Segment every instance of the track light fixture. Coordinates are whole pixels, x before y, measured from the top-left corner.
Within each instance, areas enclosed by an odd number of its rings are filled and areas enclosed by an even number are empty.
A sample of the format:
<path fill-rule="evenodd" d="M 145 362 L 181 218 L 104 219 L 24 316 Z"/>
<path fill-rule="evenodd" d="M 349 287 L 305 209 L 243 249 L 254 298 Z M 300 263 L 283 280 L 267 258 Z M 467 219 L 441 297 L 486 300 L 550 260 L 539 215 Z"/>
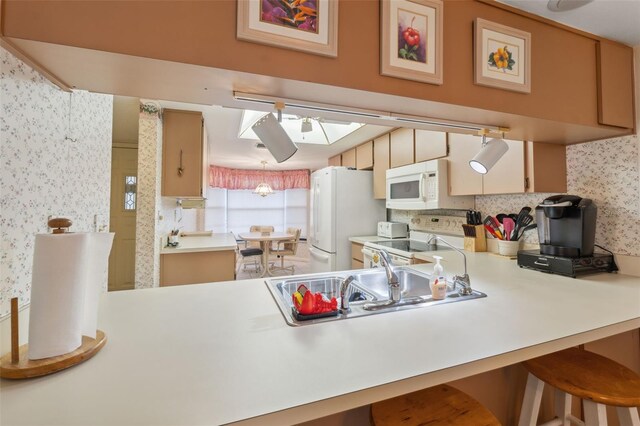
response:
<path fill-rule="evenodd" d="M 252 127 L 253 131 L 264 144 L 278 163 L 284 162 L 296 153 L 298 149 L 272 113 L 269 113 L 256 122 Z M 278 109 L 279 115 L 281 114 L 281 109 Z"/>
<path fill-rule="evenodd" d="M 507 152 L 509 148 L 506 142 L 502 139 L 492 139 L 488 141 L 486 138 L 489 131 L 483 128 L 479 133 L 482 137 L 482 148 L 469 163 L 471 168 L 478 173 L 482 174 L 486 174 L 496 163 Z M 504 139 L 504 132 L 502 132 L 502 136 Z"/>
<path fill-rule="evenodd" d="M 311 120 L 307 117 L 305 117 L 302 122 L 301 125 L 301 132 L 303 133 L 307 133 L 312 131 L 313 130 L 313 126 Z"/>

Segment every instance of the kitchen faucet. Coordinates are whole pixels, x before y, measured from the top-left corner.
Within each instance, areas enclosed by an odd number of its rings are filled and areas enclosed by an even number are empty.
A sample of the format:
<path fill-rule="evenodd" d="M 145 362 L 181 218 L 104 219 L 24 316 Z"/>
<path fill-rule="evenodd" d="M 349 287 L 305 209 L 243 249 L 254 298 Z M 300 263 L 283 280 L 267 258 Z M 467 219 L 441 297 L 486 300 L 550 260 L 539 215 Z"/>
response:
<path fill-rule="evenodd" d="M 379 250 L 379 253 L 382 265 L 385 269 L 387 277 L 389 293 L 389 300 L 395 302 L 400 301 L 401 297 L 401 290 L 398 277 L 394 271 L 388 254 L 385 250 Z"/>
<path fill-rule="evenodd" d="M 340 303 L 340 313 L 347 314 L 350 310 L 349 301 L 349 297 L 347 296 L 349 287 L 351 283 L 355 278 L 352 274 L 342 281 L 340 287 L 339 291 Z"/>
<path fill-rule="evenodd" d="M 466 256 L 463 252 L 446 241 L 440 237 L 436 235 L 432 234 L 430 238 L 428 239 L 427 244 L 432 244 L 433 239 L 441 242 L 453 249 L 462 255 L 464 260 L 464 275 L 457 275 L 453 276 L 453 291 L 459 286 L 461 287 L 457 292 L 461 295 L 470 295 L 474 293 L 471 287 L 470 280 L 467 270 Z"/>

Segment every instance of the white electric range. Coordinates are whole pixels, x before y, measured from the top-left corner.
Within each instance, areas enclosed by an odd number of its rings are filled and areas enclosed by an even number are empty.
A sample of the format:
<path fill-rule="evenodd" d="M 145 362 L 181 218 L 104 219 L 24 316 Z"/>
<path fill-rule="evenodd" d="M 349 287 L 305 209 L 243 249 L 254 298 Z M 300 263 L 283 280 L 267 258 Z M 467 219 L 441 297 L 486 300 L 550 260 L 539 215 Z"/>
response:
<path fill-rule="evenodd" d="M 362 250 L 364 263 L 364 268 L 381 267 L 379 251 L 386 250 L 394 266 L 410 265 L 416 263 L 416 253 L 426 253 L 435 254 L 434 252 L 452 249 L 443 244 L 428 243 L 432 235 L 436 235 L 457 248 L 463 249 L 464 243 L 464 237 L 462 225 L 466 223 L 466 217 L 448 216 L 438 216 L 426 215 L 420 217 L 422 231 L 410 231 L 409 238 L 389 239 L 383 239 L 366 242 Z"/>

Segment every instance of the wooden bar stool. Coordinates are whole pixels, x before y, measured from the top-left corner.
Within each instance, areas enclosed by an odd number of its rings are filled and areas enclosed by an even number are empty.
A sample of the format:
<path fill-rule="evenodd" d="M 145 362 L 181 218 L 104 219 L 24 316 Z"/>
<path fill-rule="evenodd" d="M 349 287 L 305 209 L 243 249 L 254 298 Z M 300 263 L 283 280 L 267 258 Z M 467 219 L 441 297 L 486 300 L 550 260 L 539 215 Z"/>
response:
<path fill-rule="evenodd" d="M 401 424 L 403 426 L 434 425 L 487 426 L 497 426 L 501 424 L 491 412 L 470 396 L 450 386 L 443 384 L 372 404 L 371 409 L 372 423 L 376 426 L 393 426 Z"/>
<path fill-rule="evenodd" d="M 589 425 L 607 425 L 605 405 L 616 406 L 621 426 L 640 426 L 640 422 L 637 409 L 640 405 L 640 376 L 631 370 L 607 358 L 575 347 L 523 362 L 529 373 L 519 422 L 519 426 L 536 426 L 542 394 L 545 383 L 555 388 L 555 410 L 557 418 L 544 425 L 568 425 L 572 423 Z M 571 395 L 582 398 L 584 406 L 585 423 L 571 415 Z"/>

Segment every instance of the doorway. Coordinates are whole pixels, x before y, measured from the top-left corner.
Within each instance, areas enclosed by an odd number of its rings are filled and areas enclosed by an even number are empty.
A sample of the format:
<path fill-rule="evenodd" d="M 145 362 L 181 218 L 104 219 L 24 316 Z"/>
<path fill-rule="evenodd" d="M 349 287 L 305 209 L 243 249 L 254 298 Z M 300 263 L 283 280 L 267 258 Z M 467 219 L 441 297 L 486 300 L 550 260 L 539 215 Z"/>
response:
<path fill-rule="evenodd" d="M 109 268 L 108 291 L 133 289 L 135 285 L 135 250 L 136 228 L 137 190 L 137 171 L 138 151 L 136 146 L 113 146 L 112 152 L 111 194 L 110 205 L 110 231 L 115 233 L 113 245 L 109 260 Z"/>

